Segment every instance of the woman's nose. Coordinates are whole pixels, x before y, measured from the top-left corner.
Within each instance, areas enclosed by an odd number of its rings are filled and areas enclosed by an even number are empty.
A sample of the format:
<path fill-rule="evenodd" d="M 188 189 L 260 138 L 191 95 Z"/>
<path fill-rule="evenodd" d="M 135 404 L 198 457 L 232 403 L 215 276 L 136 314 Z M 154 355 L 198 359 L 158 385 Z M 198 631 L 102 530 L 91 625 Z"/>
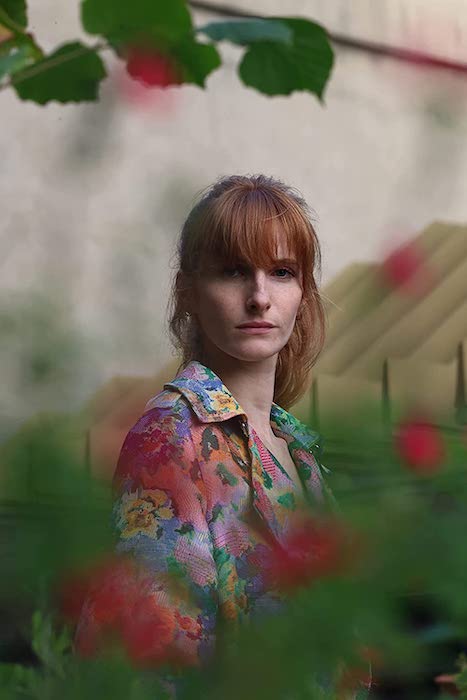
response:
<path fill-rule="evenodd" d="M 269 294 L 266 282 L 267 280 L 266 274 L 262 271 L 257 271 L 251 275 L 251 280 L 248 281 L 249 287 L 248 302 L 254 301 L 258 305 L 269 305 Z"/>

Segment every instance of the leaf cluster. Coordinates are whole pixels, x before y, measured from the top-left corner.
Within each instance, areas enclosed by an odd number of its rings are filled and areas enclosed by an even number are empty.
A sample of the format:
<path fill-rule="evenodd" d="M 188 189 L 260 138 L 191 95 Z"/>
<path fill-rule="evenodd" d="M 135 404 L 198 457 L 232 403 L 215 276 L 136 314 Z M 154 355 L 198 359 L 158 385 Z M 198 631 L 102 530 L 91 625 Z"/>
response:
<path fill-rule="evenodd" d="M 194 26 L 187 0 L 171 0 L 167 3 L 150 0 L 82 0 L 80 8 L 81 24 L 86 33 L 99 38 L 96 44 L 86 44 L 72 39 L 48 53 L 44 52 L 28 27 L 26 0 L 0 0 L 0 89 L 11 86 L 22 100 L 30 100 L 42 105 L 52 101 L 64 103 L 98 100 L 100 84 L 108 72 L 101 54 L 106 50 L 112 51 L 124 62 L 135 46 L 167 59 L 176 66 L 172 84 L 190 83 L 205 88 L 208 76 L 221 66 L 222 60 L 217 45 L 225 40 L 246 48 L 238 70 L 242 83 L 267 95 L 287 95 L 297 90 L 305 90 L 315 94 L 321 101 L 333 64 L 333 53 L 326 31 L 317 23 L 303 19 L 283 17 L 245 19 L 232 21 L 213 22 L 199 27 Z"/>

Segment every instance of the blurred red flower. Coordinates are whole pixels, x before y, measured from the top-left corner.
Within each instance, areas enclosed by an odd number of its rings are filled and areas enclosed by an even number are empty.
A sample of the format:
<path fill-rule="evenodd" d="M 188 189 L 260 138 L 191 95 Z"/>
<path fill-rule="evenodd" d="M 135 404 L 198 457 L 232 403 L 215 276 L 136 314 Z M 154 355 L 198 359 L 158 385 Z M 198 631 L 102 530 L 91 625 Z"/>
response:
<path fill-rule="evenodd" d="M 57 596 L 59 612 L 66 621 L 70 623 L 75 623 L 78 619 L 89 589 L 89 580 L 88 575 L 82 572 L 77 572 L 72 574 L 68 574 L 62 578 L 58 586 Z"/>
<path fill-rule="evenodd" d="M 142 46 L 133 46 L 128 49 L 126 61 L 126 68 L 129 75 L 133 78 L 151 87 L 167 87 L 167 86 L 180 83 L 180 77 L 179 72 L 172 58 L 152 48 L 146 48 Z"/>
<path fill-rule="evenodd" d="M 59 591 L 59 602 L 61 613 L 67 620 L 80 623 L 75 640 L 76 651 L 83 657 L 91 657 L 111 644 L 119 643 L 123 646 L 132 662 L 140 666 L 157 666 L 171 661 L 180 664 L 185 661 L 172 647 L 177 623 L 173 611 L 160 605 L 151 589 L 151 577 L 146 575 L 141 567 L 131 558 L 112 555 L 81 572 L 68 576 L 62 581 Z"/>
<path fill-rule="evenodd" d="M 125 600 L 132 598 L 137 591 L 136 579 L 137 569 L 136 564 L 131 559 L 111 555 L 82 570 L 67 574 L 61 581 L 58 588 L 58 604 L 62 616 L 70 622 L 77 622 L 85 600 L 92 606 L 92 613 L 95 619 L 100 623 L 110 624 L 116 620 L 120 609 Z"/>
<path fill-rule="evenodd" d="M 300 526 L 294 528 L 287 536 L 283 544 L 276 542 L 271 545 L 271 553 L 266 564 L 266 576 L 271 584 L 276 586 L 283 590 L 289 590 L 309 583 L 315 579 L 326 576 L 339 574 L 347 570 L 355 552 L 355 539 L 342 524 L 330 519 L 307 518 Z"/>
<path fill-rule="evenodd" d="M 172 86 L 182 84 L 183 78 L 182 71 L 175 58 L 169 55 L 163 50 L 144 40 L 127 46 L 123 53 L 124 68 L 118 67 L 113 73 L 113 83 L 119 97 L 125 102 L 136 108 L 159 112 L 166 116 L 171 114 L 178 105 L 179 94 L 175 91 L 164 89 Z"/>
<path fill-rule="evenodd" d="M 424 475 L 429 475 L 438 471 L 442 464 L 445 454 L 444 444 L 439 429 L 426 419 L 420 417 L 409 419 L 400 423 L 394 437 L 396 451 L 408 467 L 417 474 Z"/>
<path fill-rule="evenodd" d="M 426 293 L 433 286 L 433 274 L 427 263 L 426 258 L 420 247 L 413 242 L 408 242 L 396 248 L 386 257 L 381 266 L 381 271 L 383 279 L 391 288 L 395 289 L 419 296 Z"/>
<path fill-rule="evenodd" d="M 170 651 L 176 627 L 173 611 L 160 606 L 153 595 L 140 595 L 134 600 L 133 604 L 125 607 L 122 617 L 121 628 L 123 642 L 130 659 L 138 666 L 152 666 L 169 662 L 173 656 Z"/>

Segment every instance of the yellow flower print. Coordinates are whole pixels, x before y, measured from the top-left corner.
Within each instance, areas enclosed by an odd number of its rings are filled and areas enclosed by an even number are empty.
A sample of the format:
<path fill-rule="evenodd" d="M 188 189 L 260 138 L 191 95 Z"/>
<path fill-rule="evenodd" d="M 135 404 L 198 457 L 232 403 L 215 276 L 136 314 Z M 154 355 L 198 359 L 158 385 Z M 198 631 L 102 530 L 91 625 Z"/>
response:
<path fill-rule="evenodd" d="M 173 512 L 171 508 L 169 507 L 163 507 L 158 509 L 158 516 L 162 519 L 163 519 L 167 520 L 172 518 L 173 516 Z"/>
<path fill-rule="evenodd" d="M 212 392 L 211 397 L 213 404 L 217 410 L 225 406 L 229 406 L 232 407 L 232 398 L 222 392 Z"/>
<path fill-rule="evenodd" d="M 158 507 L 162 505 L 168 500 L 167 495 L 164 491 L 157 489 L 155 490 L 147 491 L 145 492 L 146 496 L 150 498 L 156 507 Z"/>
<path fill-rule="evenodd" d="M 158 536 L 160 528 L 158 520 L 167 520 L 173 518 L 173 512 L 168 498 L 165 492 L 160 490 L 143 490 L 137 498 L 134 494 L 127 494 L 122 503 L 122 516 L 126 525 L 122 534 L 126 538 L 141 533 L 154 537 Z"/>

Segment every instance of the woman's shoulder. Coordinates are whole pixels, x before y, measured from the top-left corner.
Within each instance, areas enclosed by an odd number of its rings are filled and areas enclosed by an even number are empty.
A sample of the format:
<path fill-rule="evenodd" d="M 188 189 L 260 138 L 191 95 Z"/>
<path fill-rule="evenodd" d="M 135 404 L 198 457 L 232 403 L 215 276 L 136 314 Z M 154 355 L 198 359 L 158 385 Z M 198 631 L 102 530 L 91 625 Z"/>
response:
<path fill-rule="evenodd" d="M 171 410 L 175 413 L 183 409 L 187 402 L 178 400 L 183 399 L 183 395 L 175 389 L 165 388 L 148 400 L 144 409 L 143 416 L 149 411 L 155 409 L 165 410 L 163 409 Z"/>
<path fill-rule="evenodd" d="M 143 412 L 129 430 L 124 443 L 123 447 L 130 445 L 134 448 L 138 447 L 143 439 L 146 444 L 152 441 L 178 444 L 182 442 L 181 438 L 186 437 L 195 426 L 195 415 L 184 397 L 178 392 L 172 390 L 164 389 L 147 401 Z M 181 430 L 181 423 L 185 426 L 186 430 Z"/>
<path fill-rule="evenodd" d="M 127 433 L 121 449 L 114 477 L 114 486 L 120 484 L 122 480 L 127 483 L 128 479 L 135 483 L 139 482 L 141 474 L 149 469 L 151 472 L 165 465 L 178 465 L 178 471 L 191 463 L 193 448 L 193 432 L 196 428 L 196 417 L 183 396 L 174 391 L 163 390 L 148 401 L 142 414 Z"/>

